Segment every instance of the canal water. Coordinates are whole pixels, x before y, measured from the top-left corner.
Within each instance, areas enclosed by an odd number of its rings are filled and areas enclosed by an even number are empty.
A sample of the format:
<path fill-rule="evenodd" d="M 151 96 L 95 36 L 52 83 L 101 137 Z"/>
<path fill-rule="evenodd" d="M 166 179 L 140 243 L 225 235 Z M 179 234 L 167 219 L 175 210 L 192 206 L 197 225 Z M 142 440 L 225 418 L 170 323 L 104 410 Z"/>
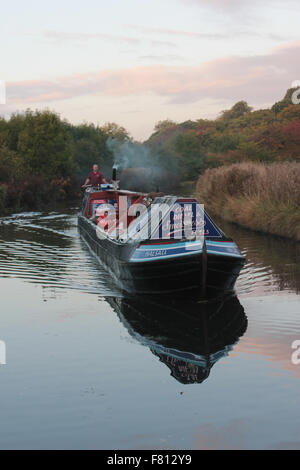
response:
<path fill-rule="evenodd" d="M 64 213 L 24 213 L 0 219 L 0 284 L 1 306 L 0 329 L 0 361 L 7 363 L 0 366 L 0 449 L 290 449 L 300 449 L 300 367 L 297 363 L 297 352 L 291 345 L 300 338 L 300 244 L 250 232 L 229 224 L 221 224 L 226 233 L 234 238 L 247 258 L 247 262 L 237 282 L 235 295 L 205 303 L 188 299 L 167 301 L 157 298 L 124 297 L 78 236 L 75 208 Z"/>

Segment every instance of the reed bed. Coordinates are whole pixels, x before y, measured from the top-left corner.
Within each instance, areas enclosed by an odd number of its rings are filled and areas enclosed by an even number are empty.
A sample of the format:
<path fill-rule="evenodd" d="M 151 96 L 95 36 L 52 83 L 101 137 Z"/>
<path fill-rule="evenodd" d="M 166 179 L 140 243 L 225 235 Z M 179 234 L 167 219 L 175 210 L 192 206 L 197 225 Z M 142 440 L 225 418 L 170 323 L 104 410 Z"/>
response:
<path fill-rule="evenodd" d="M 209 169 L 199 177 L 196 188 L 198 201 L 204 203 L 210 213 L 220 216 L 224 219 L 254 230 L 292 238 L 300 241 L 300 163 L 285 163 L 262 164 L 246 163 L 235 164 L 214 169 Z"/>

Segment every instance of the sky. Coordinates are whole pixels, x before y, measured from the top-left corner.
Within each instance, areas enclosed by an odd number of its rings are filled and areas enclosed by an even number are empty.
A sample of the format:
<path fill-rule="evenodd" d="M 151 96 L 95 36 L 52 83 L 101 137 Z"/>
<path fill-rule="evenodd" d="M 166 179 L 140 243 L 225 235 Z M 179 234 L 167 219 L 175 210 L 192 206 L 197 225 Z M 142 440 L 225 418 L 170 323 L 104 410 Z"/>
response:
<path fill-rule="evenodd" d="M 191 119 L 214 118 L 240 100 L 245 100 L 256 109 L 266 107 L 281 99 L 294 80 L 300 80 L 300 35 L 299 30 L 300 4 L 298 0 L 191 0 L 55 0 L 41 2 L 36 0 L 0 2 L 1 26 L 0 32 L 1 46 L 0 81 L 6 82 L 6 104 L 0 104 L 0 114 L 8 118 L 12 112 L 23 111 L 27 108 L 53 110 L 72 123 L 91 122 L 99 125 L 113 121 L 125 127 L 135 139 L 142 141 L 150 136 L 158 120 L 169 119 L 179 122 Z"/>

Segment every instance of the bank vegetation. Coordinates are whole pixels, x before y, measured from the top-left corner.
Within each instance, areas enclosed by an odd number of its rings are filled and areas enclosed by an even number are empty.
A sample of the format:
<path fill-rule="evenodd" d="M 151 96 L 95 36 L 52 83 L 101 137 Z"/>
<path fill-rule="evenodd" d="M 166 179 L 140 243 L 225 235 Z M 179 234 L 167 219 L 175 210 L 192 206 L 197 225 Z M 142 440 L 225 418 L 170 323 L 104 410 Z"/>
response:
<path fill-rule="evenodd" d="M 202 202 L 210 213 L 221 217 L 226 220 L 254 230 L 291 238 L 300 241 L 300 163 L 292 162 L 267 164 L 259 163 L 240 163 L 207 170 L 198 179 L 196 189 L 197 199 Z"/>

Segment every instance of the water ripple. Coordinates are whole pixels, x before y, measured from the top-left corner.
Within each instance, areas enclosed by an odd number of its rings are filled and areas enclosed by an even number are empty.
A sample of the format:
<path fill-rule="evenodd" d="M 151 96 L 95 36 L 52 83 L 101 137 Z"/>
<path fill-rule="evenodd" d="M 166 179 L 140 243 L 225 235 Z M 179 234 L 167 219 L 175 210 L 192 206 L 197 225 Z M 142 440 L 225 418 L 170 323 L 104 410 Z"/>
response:
<path fill-rule="evenodd" d="M 103 269 L 99 263 L 89 252 L 85 245 L 79 237 L 77 230 L 77 223 L 76 214 L 68 214 L 52 213 L 48 214 L 32 213 L 26 213 L 0 219 L 0 277 L 16 277 L 34 283 L 50 287 L 73 289 L 101 295 L 121 295 L 107 272 Z"/>
<path fill-rule="evenodd" d="M 116 296 L 120 294 L 109 275 L 87 248 L 80 238 L 77 229 L 77 214 L 73 211 L 69 213 L 61 213 L 53 212 L 47 213 L 33 212 L 16 214 L 12 216 L 0 219 L 0 277 L 15 277 L 46 286 L 80 290 L 86 292 L 96 292 L 101 295 Z M 257 295 L 265 295 L 283 292 L 300 292 L 300 244 L 292 241 L 257 234 L 237 227 L 233 225 L 220 222 L 225 232 L 235 240 L 246 257 L 246 263 L 237 281 L 236 288 L 238 295 L 250 296 Z"/>

